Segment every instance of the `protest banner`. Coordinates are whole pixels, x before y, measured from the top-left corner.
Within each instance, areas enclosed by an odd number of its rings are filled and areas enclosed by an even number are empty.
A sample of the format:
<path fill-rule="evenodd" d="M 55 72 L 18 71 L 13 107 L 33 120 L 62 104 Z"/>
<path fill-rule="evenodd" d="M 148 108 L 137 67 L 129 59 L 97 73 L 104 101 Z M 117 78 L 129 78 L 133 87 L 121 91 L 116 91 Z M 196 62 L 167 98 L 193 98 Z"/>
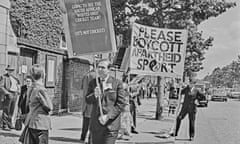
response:
<path fill-rule="evenodd" d="M 115 34 L 114 33 L 112 17 L 111 9 L 110 0 L 103 1 L 101 0 L 62 0 L 62 6 L 66 13 L 63 15 L 64 21 L 64 28 L 66 36 L 67 44 L 69 51 L 70 55 L 72 54 L 75 56 L 90 54 L 93 54 L 109 52 L 115 52 L 116 50 Z"/>
<path fill-rule="evenodd" d="M 153 75 L 173 77 L 179 76 L 178 77 L 183 75 L 184 67 L 185 55 L 187 39 L 187 31 L 180 29 L 166 29 L 146 26 L 134 23 L 132 29 L 131 48 L 130 61 L 130 65 L 131 73 L 145 75 Z"/>

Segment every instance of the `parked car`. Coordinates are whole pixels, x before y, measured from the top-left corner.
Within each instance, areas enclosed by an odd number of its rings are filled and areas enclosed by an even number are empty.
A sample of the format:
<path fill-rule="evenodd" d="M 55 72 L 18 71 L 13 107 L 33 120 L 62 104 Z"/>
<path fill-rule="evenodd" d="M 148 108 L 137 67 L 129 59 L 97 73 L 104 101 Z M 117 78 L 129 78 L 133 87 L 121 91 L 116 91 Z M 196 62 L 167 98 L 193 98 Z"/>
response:
<path fill-rule="evenodd" d="M 228 97 L 236 99 L 240 99 L 240 91 L 238 92 L 239 91 L 235 91 L 230 93 L 232 94 Z"/>
<path fill-rule="evenodd" d="M 197 106 L 207 107 L 208 105 L 208 100 L 206 95 L 205 94 L 201 94 L 199 98 L 199 105 Z"/>
<path fill-rule="evenodd" d="M 225 101 L 226 103 L 227 99 L 227 90 L 226 92 L 225 88 L 215 88 L 217 89 L 213 89 L 211 99 L 213 101 Z"/>

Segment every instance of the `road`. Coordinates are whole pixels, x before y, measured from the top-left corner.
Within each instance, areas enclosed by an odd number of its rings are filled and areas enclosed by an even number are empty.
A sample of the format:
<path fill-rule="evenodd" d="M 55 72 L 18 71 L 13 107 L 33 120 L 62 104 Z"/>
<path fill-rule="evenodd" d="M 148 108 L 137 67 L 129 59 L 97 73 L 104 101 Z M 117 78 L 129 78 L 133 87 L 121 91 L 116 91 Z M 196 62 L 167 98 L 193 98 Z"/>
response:
<path fill-rule="evenodd" d="M 176 140 L 175 144 L 240 144 L 240 101 L 238 100 L 233 100 L 231 99 L 227 101 L 229 102 L 209 102 L 209 106 L 206 108 L 198 108 L 198 110 L 196 118 L 196 132 L 194 141 L 188 141 L 189 136 L 188 135 L 188 119 L 187 117 L 183 120 L 179 135 L 176 139 Z"/>

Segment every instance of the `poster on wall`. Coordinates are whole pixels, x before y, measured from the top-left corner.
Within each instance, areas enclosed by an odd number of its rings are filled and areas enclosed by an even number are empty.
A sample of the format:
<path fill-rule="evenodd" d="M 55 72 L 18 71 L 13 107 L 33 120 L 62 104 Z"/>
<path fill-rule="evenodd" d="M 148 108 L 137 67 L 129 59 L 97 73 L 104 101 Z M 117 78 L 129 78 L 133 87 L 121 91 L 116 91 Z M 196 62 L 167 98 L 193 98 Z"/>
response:
<path fill-rule="evenodd" d="M 70 55 L 77 56 L 81 55 L 101 53 L 110 52 L 115 52 L 116 50 L 115 34 L 114 33 L 112 17 L 111 9 L 110 0 L 103 0 L 105 1 L 99 0 L 62 0 L 63 4 L 61 5 L 62 9 L 66 9 L 64 16 L 64 28 L 66 36 L 67 46 L 69 50 Z"/>
<path fill-rule="evenodd" d="M 183 75 L 187 40 L 187 31 L 180 29 L 166 29 L 146 26 L 135 23 L 134 22 L 132 30 L 131 46 L 130 59 L 130 63 L 131 73 L 143 75 L 154 75 L 171 77 L 172 76 L 174 77 L 179 76 L 179 77 Z"/>

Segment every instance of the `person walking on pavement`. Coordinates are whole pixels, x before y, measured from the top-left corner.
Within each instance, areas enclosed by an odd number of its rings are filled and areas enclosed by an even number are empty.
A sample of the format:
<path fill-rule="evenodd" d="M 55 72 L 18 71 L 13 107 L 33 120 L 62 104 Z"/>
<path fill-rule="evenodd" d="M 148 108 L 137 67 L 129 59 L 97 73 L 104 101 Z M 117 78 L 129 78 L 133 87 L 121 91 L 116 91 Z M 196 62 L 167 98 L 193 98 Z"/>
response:
<path fill-rule="evenodd" d="M 133 125 L 133 121 L 132 116 L 130 112 L 130 105 L 129 103 L 130 95 L 128 87 L 128 84 L 126 79 L 123 79 L 123 88 L 125 91 L 125 97 L 128 103 L 125 107 L 123 112 L 121 114 L 121 128 L 119 132 L 118 139 L 122 139 L 129 140 L 131 136 L 131 126 Z"/>
<path fill-rule="evenodd" d="M 136 113 L 137 105 L 141 105 L 140 98 L 141 93 L 140 92 L 141 88 L 139 91 L 139 88 L 135 87 L 133 87 L 129 90 L 131 91 L 129 103 L 130 103 L 130 112 L 132 116 L 133 120 L 133 124 L 131 128 L 131 133 L 138 134 L 138 132 L 136 130 Z"/>
<path fill-rule="evenodd" d="M 17 97 L 20 92 L 20 82 L 13 74 L 13 73 L 15 69 L 10 65 L 8 65 L 6 69 L 7 73 L 1 76 L 0 79 L 0 95 L 2 95 L 3 106 L 2 121 L 2 129 L 5 130 L 9 130 L 14 128 L 12 124 L 14 111 L 15 109 L 15 105 L 17 98 Z"/>
<path fill-rule="evenodd" d="M 54 108 L 53 107 L 52 102 L 48 94 L 43 82 L 44 76 L 44 68 L 37 64 L 34 64 L 30 70 L 30 73 L 34 81 L 32 88 L 27 96 L 27 106 L 29 103 L 29 112 L 27 115 L 25 122 L 25 127 L 20 137 L 19 141 L 23 143 L 24 144 L 48 144 L 49 140 L 49 129 L 51 129 L 50 111 Z"/>
<path fill-rule="evenodd" d="M 33 82 L 33 78 L 29 75 L 27 75 L 25 79 L 26 84 L 22 86 L 21 87 L 20 95 L 18 103 L 18 107 L 19 107 L 21 113 L 21 117 L 23 120 L 24 123 L 26 116 L 29 111 L 29 105 L 27 103 L 27 95 L 32 86 Z"/>
<path fill-rule="evenodd" d="M 89 71 L 83 78 L 82 82 L 83 98 L 83 104 L 82 102 L 83 107 L 82 110 L 83 116 L 82 129 L 80 141 L 83 142 L 84 142 L 89 128 L 89 123 L 90 121 L 92 108 L 92 104 L 90 104 L 86 103 L 85 97 L 87 93 L 89 82 L 95 78 L 95 72 L 93 69 Z"/>
<path fill-rule="evenodd" d="M 97 72 L 99 76 L 99 83 L 100 87 L 101 88 L 97 87 L 96 78 L 91 81 L 90 81 L 86 98 L 86 102 L 90 104 L 93 104 L 91 117 L 90 122 L 90 128 L 91 144 L 114 144 L 117 138 L 119 129 L 120 129 L 120 115 L 123 110 L 124 112 L 124 108 L 127 103 L 125 99 L 123 86 L 121 81 L 111 76 L 110 75 L 110 61 L 106 60 L 107 59 L 103 59 L 98 62 L 96 73 Z M 103 115 L 101 114 L 100 109 L 101 108 L 102 108 Z M 101 105 L 101 106 L 99 104 L 100 102 L 97 100 L 101 100 Z"/>
<path fill-rule="evenodd" d="M 181 95 L 184 95 L 184 99 L 181 110 L 178 116 L 177 115 L 176 126 L 175 133 L 172 133 L 171 136 L 177 136 L 178 134 L 178 133 L 182 119 L 188 114 L 189 118 L 189 134 L 191 142 L 194 138 L 195 132 L 195 119 L 197 110 L 196 106 L 198 105 L 199 97 L 203 94 L 195 87 L 195 83 L 197 83 L 193 80 L 191 80 L 189 85 L 186 87 L 181 91 Z"/>

